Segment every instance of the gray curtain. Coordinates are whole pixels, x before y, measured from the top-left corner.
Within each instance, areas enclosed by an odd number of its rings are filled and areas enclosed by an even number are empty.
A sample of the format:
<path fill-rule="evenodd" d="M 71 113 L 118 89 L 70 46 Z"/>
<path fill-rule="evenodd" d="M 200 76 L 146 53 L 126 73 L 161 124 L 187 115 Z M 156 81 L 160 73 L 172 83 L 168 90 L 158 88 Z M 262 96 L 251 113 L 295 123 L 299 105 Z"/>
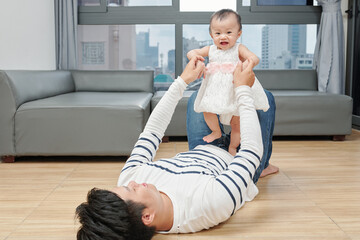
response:
<path fill-rule="evenodd" d="M 321 92 L 326 92 L 338 94 L 344 94 L 345 84 L 345 69 L 344 62 L 345 64 L 344 41 L 344 33 L 341 9 L 341 0 L 318 0 L 319 4 L 321 4 L 323 10 L 322 12 L 320 26 L 317 38 L 317 42 L 315 47 L 314 60 L 314 65 L 317 71 L 318 79 L 318 90 Z"/>
<path fill-rule="evenodd" d="M 77 9 L 77 0 L 55 0 L 54 4 L 55 6 L 55 26 L 56 48 L 56 68 L 65 70 L 70 69 L 76 69 L 77 67 Z"/>

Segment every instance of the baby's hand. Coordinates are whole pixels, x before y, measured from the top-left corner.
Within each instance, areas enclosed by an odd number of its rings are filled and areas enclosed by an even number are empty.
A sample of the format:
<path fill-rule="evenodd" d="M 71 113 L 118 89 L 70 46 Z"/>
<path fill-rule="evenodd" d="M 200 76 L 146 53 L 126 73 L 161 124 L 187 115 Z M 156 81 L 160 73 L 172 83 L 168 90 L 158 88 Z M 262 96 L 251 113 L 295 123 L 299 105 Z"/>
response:
<path fill-rule="evenodd" d="M 205 61 L 204 57 L 200 56 L 202 55 L 196 54 L 192 54 L 190 58 L 188 59 L 191 60 L 193 58 L 197 59 L 196 60 L 204 62 Z"/>
<path fill-rule="evenodd" d="M 192 58 L 195 58 L 199 60 L 204 62 L 205 61 L 204 57 L 199 54 L 198 54 L 196 50 L 191 50 L 187 53 L 187 57 L 190 61 Z"/>
<path fill-rule="evenodd" d="M 189 59 L 189 60 L 194 59 L 195 59 L 196 63 L 197 62 L 199 61 L 204 62 L 205 59 L 200 55 L 194 55 L 194 56 Z"/>

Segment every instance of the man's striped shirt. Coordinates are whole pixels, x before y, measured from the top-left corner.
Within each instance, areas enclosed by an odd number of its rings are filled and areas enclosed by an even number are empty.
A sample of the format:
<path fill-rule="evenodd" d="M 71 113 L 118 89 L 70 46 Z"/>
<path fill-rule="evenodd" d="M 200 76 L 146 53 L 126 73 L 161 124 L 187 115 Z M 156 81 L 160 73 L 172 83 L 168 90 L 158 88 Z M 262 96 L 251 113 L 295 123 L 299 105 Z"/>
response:
<path fill-rule="evenodd" d="M 186 86 L 185 82 L 179 77 L 171 86 L 152 113 L 147 123 L 121 173 L 118 182 L 118 186 L 126 185 L 131 181 L 154 184 L 158 190 L 168 195 L 173 204 L 174 214 L 173 227 L 167 233 L 181 233 L 194 232 L 214 226 L 226 220 L 238 210 L 246 201 L 250 201 L 257 195 L 258 191 L 252 180 L 254 174 L 262 155 L 262 142 L 260 128 L 256 112 L 254 107 L 251 89 L 246 86 L 241 86 L 235 89 L 239 109 L 241 133 L 241 148 L 235 157 L 222 149 L 212 145 L 198 146 L 191 151 L 180 153 L 172 158 L 164 158 L 157 161 L 153 161 L 164 133 L 170 121 L 176 105 L 181 98 Z"/>

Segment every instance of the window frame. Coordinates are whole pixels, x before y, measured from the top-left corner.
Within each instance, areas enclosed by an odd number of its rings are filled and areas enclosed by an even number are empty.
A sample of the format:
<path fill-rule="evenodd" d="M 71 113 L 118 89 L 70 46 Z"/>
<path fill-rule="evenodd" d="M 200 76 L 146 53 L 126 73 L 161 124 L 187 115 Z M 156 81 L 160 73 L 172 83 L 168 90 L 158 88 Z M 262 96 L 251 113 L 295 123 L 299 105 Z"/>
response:
<path fill-rule="evenodd" d="M 105 13 L 107 10 L 107 4 L 106 6 L 107 0 L 100 0 L 100 5 L 98 6 L 78 6 L 78 13 L 88 13 L 90 12 L 95 13 L 93 12 L 101 13 Z"/>
<path fill-rule="evenodd" d="M 274 6 L 268 5 L 258 5 L 257 2 L 259 0 L 251 0 L 251 11 L 254 12 L 288 12 L 292 13 L 299 12 L 305 12 L 303 13 L 311 12 L 318 13 L 322 11 L 321 6 L 301 5 L 272 5 Z"/>
<path fill-rule="evenodd" d="M 180 11 L 180 0 L 172 0 L 172 6 L 130 6 L 108 7 L 105 0 L 100 0 L 100 6 L 80 6 L 78 12 L 78 25 L 116 25 L 151 24 L 175 24 L 175 76 L 180 75 L 183 70 L 182 61 L 183 63 L 183 24 L 209 24 L 209 20 L 213 12 L 184 12 Z M 321 6 L 257 6 L 257 0 L 251 0 L 251 6 L 242 6 L 242 0 L 237 0 L 237 11 L 242 18 L 242 24 L 319 24 L 321 16 Z"/>

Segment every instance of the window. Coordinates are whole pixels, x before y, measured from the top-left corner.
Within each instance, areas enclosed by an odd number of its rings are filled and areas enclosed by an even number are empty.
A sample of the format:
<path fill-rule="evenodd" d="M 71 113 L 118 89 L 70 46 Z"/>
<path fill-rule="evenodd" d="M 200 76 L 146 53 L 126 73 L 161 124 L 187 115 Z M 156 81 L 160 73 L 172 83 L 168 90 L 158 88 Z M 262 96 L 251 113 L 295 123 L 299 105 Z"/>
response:
<path fill-rule="evenodd" d="M 81 6 L 100 6 L 100 0 L 78 0 L 78 5 Z"/>
<path fill-rule="evenodd" d="M 261 6 L 259 5 L 266 6 L 264 5 L 271 6 L 281 5 L 288 6 L 292 6 L 290 5 L 297 6 L 301 6 L 308 5 L 312 6 L 313 5 L 317 5 L 317 1 L 309 0 L 257 0 L 257 5 Z"/>
<path fill-rule="evenodd" d="M 172 1 L 170 0 L 108 0 L 108 6 L 112 7 L 125 6 L 166 6 L 170 6 L 172 5 Z"/>
<path fill-rule="evenodd" d="M 136 69 L 141 70 L 154 70 L 155 74 L 155 80 L 162 82 L 166 82 L 175 77 L 175 30 L 174 25 L 79 25 L 78 30 L 78 42 L 79 56 L 78 68 L 84 70 L 132 70 Z"/>
<path fill-rule="evenodd" d="M 251 2 L 249 5 L 252 12 L 289 12 L 298 12 L 296 13 L 312 11 L 317 12 L 321 12 L 321 7 L 317 6 L 319 5 L 317 0 L 250 0 Z"/>
<path fill-rule="evenodd" d="M 229 0 L 215 1 L 211 4 L 209 4 L 209 0 L 195 0 L 197 1 L 191 0 L 180 0 L 180 11 L 189 11 L 196 12 L 194 11 L 203 12 L 211 12 L 219 10 L 224 8 L 228 8 L 233 10 L 236 11 L 236 0 Z"/>
<path fill-rule="evenodd" d="M 260 63 L 254 68 L 259 69 L 312 69 L 312 61 L 316 40 L 316 29 L 317 25 L 313 24 L 291 25 L 281 25 L 245 24 L 243 26 L 242 34 L 238 41 L 243 44 L 260 58 Z M 183 68 L 188 61 L 185 54 L 191 49 L 198 48 L 213 44 L 208 29 L 208 25 L 184 25 L 183 30 Z M 304 65 L 306 61 L 311 63 L 311 64 Z"/>
<path fill-rule="evenodd" d="M 242 36 L 237 41 L 245 45 L 248 49 L 254 53 L 260 58 L 260 62 L 254 69 L 313 69 L 313 57 L 316 40 L 316 29 L 317 25 L 313 24 L 304 25 L 274 25 L 252 24 L 244 24 Z M 214 44 L 209 34 L 209 25 L 205 24 L 198 25 L 192 24 L 183 25 L 183 56 L 182 63 L 184 68 L 188 61 L 186 55 L 189 50 Z M 194 90 L 199 88 L 202 78 L 191 84 L 187 89 Z M 208 59 L 204 62 L 207 63 Z"/>
<path fill-rule="evenodd" d="M 312 67 L 313 56 L 317 27 L 320 22 L 321 12 L 321 7 L 315 6 L 317 1 L 313 0 L 313 6 L 307 0 L 305 5 L 273 5 L 281 3 L 277 1 L 269 0 L 274 4 L 265 6 L 261 4 L 269 1 L 255 0 L 201 0 L 197 1 L 185 0 L 79 0 L 79 29 L 78 33 L 79 68 L 84 69 L 153 69 L 155 73 L 155 85 L 165 87 L 167 82 L 181 74 L 183 68 L 187 61 L 186 54 L 189 49 L 212 43 L 208 30 L 208 25 L 212 13 L 220 8 L 230 8 L 235 10 L 242 16 L 243 34 L 239 41 L 260 57 L 261 61 L 256 68 L 273 69 L 306 69 Z M 201 7 L 195 6 L 199 3 Z M 283 43 L 280 47 L 279 42 Z"/>
<path fill-rule="evenodd" d="M 253 3 L 253 5 L 264 6 L 306 6 L 304 5 L 311 6 L 318 6 L 319 4 L 317 0 L 254 0 L 242 0 L 242 6 L 251 6 L 251 1 L 255 1 Z"/>

